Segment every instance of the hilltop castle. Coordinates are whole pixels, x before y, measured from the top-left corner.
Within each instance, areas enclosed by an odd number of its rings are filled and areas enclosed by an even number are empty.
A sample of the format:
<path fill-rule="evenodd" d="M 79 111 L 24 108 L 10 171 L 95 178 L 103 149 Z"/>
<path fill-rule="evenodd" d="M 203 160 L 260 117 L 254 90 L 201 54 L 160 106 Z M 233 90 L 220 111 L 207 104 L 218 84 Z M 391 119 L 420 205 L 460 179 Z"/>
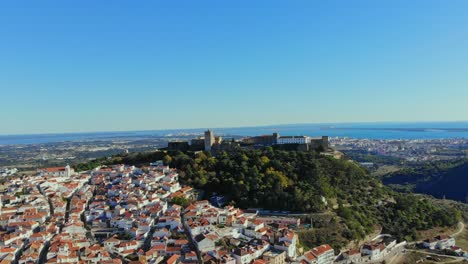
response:
<path fill-rule="evenodd" d="M 287 150 L 299 150 L 304 151 L 321 149 L 322 151 L 330 149 L 328 136 L 325 136 L 314 138 L 307 136 L 280 136 L 278 132 L 271 135 L 266 135 L 250 137 L 235 141 L 234 139 L 229 140 L 225 140 L 220 136 L 215 136 L 213 132 L 214 131 L 208 130 L 204 132 L 204 136 L 190 140 L 190 142 L 186 141 L 176 141 L 168 143 L 168 150 L 188 151 L 186 150 L 199 151 L 203 150 L 215 152 L 219 151 L 230 150 L 239 147 L 255 147 L 274 146 L 277 148 Z"/>
<path fill-rule="evenodd" d="M 213 132 L 209 129 L 204 132 L 204 137 L 200 137 L 190 140 L 190 142 L 186 141 L 174 141 L 168 143 L 168 149 L 171 150 L 188 151 L 186 150 L 199 151 L 203 150 L 210 151 L 227 150 L 231 149 L 236 146 L 240 146 L 240 142 L 237 142 L 233 140 L 225 140 L 220 136 L 215 136 Z"/>

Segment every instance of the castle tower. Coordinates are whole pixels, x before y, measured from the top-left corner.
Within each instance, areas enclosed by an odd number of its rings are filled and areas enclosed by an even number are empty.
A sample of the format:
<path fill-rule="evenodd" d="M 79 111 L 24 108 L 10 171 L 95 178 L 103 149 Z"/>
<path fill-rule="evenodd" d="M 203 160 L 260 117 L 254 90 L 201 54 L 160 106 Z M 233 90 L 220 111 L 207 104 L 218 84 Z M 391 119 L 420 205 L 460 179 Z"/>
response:
<path fill-rule="evenodd" d="M 329 136 L 322 136 L 322 144 L 324 148 L 324 149 L 328 149 L 330 147 L 329 142 Z"/>
<path fill-rule="evenodd" d="M 205 150 L 207 151 L 211 151 L 211 147 L 212 147 L 215 141 L 214 133 L 210 130 L 206 130 L 208 131 L 205 131 L 204 136 Z"/>
<path fill-rule="evenodd" d="M 273 134 L 272 141 L 272 145 L 274 145 L 278 143 L 278 138 L 279 140 L 280 136 L 278 132 L 274 133 Z"/>

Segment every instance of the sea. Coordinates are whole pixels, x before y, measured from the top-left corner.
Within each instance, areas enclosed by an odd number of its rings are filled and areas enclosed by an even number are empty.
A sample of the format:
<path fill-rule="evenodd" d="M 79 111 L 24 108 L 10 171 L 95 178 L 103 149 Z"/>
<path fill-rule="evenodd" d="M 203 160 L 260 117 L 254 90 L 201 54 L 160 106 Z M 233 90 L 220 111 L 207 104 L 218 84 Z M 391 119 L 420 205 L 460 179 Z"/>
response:
<path fill-rule="evenodd" d="M 350 123 L 294 124 L 250 127 L 218 128 L 212 129 L 216 135 L 221 135 L 225 137 L 234 136 L 252 136 L 270 134 L 277 132 L 281 135 L 295 136 L 300 135 L 305 135 L 315 137 L 321 136 L 376 139 L 445 139 L 468 138 L 468 121 L 462 122 L 426 122 L 404 123 L 400 122 Z M 74 133 L 7 135 L 0 135 L 0 145 L 13 145 L 40 144 L 72 141 L 85 141 L 100 140 L 123 139 L 129 140 L 134 139 L 146 139 L 166 137 L 189 136 L 201 135 L 207 128 L 200 128 L 198 129 L 176 129 L 156 130 L 134 131 L 112 132 L 96 132 Z"/>

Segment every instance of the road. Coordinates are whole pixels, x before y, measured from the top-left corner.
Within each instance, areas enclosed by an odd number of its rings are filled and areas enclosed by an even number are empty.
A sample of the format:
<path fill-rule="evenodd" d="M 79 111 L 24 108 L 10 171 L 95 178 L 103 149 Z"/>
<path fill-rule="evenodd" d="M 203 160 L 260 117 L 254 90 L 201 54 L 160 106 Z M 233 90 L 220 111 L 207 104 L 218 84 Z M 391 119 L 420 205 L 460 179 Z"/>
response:
<path fill-rule="evenodd" d="M 463 222 L 459 222 L 457 223 L 458 229 L 455 233 L 451 234 L 451 237 L 455 237 L 454 238 L 459 235 L 463 232 L 465 228 L 465 224 Z M 424 242 L 422 241 L 412 241 L 414 242 L 409 242 L 408 245 L 412 245 Z"/>
<path fill-rule="evenodd" d="M 464 258 L 463 257 L 459 257 L 444 255 L 442 255 L 434 253 L 430 253 L 426 251 L 422 250 L 417 250 L 407 249 L 407 251 L 416 252 L 427 255 L 431 255 L 436 256 L 447 258 L 451 258 L 452 260 L 444 262 L 437 262 L 440 263 L 451 263 L 458 262 L 464 260 Z M 457 223 L 458 229 L 455 233 L 451 234 L 452 237 L 455 237 L 459 235 L 463 232 L 465 228 L 465 224 L 462 222 Z M 401 260 L 402 255 L 401 254 L 394 256 L 388 264 L 399 263 Z M 413 245 L 418 243 L 422 243 L 424 241 L 414 241 L 416 242 L 411 242 L 407 244 L 409 245 Z"/>
<path fill-rule="evenodd" d="M 462 222 L 460 222 L 457 224 L 459 228 L 459 230 L 451 235 L 453 237 L 455 237 L 459 235 L 463 232 L 465 228 L 465 224 Z"/>
<path fill-rule="evenodd" d="M 198 248 L 197 249 L 196 243 L 192 237 L 189 231 L 191 229 L 189 229 L 187 224 L 185 220 L 184 213 L 181 213 L 181 218 L 184 228 L 185 234 L 189 241 L 193 246 L 197 255 L 198 263 L 201 264 L 203 263 L 201 253 Z"/>
<path fill-rule="evenodd" d="M 463 257 L 459 257 L 453 256 L 443 255 L 435 253 L 430 253 L 426 251 L 422 250 L 415 250 L 407 249 L 407 251 L 419 253 L 426 255 L 435 256 L 440 257 L 453 259 L 449 261 L 440 262 L 436 262 L 439 264 L 440 263 L 451 263 L 463 261 L 464 259 Z"/>

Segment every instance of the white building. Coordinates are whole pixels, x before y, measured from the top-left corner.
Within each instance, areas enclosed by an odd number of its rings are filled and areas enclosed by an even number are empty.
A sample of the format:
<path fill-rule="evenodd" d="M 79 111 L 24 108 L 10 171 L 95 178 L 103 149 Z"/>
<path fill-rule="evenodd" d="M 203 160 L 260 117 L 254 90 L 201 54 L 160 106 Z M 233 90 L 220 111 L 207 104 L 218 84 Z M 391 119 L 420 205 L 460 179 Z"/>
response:
<path fill-rule="evenodd" d="M 200 234 L 194 237 L 198 250 L 202 252 L 206 252 L 211 251 L 215 249 L 215 243 L 218 239 L 219 241 L 219 237 L 212 233 L 208 234 Z"/>
<path fill-rule="evenodd" d="M 12 175 L 18 172 L 18 169 L 16 168 L 9 169 L 7 168 L 3 168 L 5 169 L 0 169 L 0 176 L 3 176 L 4 177 Z"/>
<path fill-rule="evenodd" d="M 326 244 L 312 249 L 299 258 L 300 261 L 304 261 L 307 263 L 326 264 L 330 264 L 334 262 L 335 257 L 333 248 L 330 245 Z"/>
<path fill-rule="evenodd" d="M 433 249 L 439 249 L 441 250 L 449 248 L 453 246 L 455 246 L 456 243 L 454 238 L 446 235 L 440 235 L 436 237 L 435 237 L 432 239 L 428 239 L 423 242 L 423 246 L 426 248 Z"/>
<path fill-rule="evenodd" d="M 68 165 L 64 167 L 54 167 L 39 169 L 39 175 L 42 176 L 49 175 L 47 176 L 62 177 L 69 177 L 73 175 L 74 174 L 74 170 Z"/>
<path fill-rule="evenodd" d="M 308 144 L 311 142 L 311 138 L 307 136 L 282 136 L 278 138 L 277 143 L 278 144 Z"/>
<path fill-rule="evenodd" d="M 298 235 L 293 232 L 285 232 L 284 236 L 279 239 L 280 244 L 279 245 L 275 245 L 275 247 L 283 251 L 287 251 L 287 256 L 291 258 L 295 258 L 296 256 L 296 250 L 297 236 Z"/>
<path fill-rule="evenodd" d="M 382 258 L 384 254 L 385 245 L 382 243 L 374 245 L 364 245 L 361 250 L 361 252 L 362 254 L 370 257 L 370 260 L 378 260 Z"/>

